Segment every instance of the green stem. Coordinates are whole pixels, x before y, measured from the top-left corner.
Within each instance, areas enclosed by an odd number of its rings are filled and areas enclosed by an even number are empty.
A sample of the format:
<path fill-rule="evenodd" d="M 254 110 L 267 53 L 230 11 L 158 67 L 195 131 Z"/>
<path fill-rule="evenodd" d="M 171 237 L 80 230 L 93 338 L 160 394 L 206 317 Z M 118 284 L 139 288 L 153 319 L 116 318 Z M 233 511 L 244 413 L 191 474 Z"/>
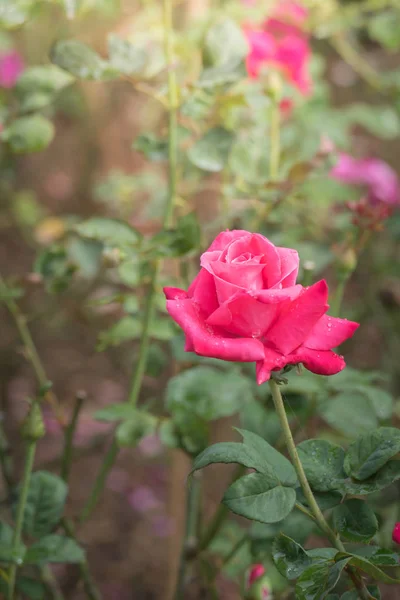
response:
<path fill-rule="evenodd" d="M 21 484 L 18 502 L 12 546 L 13 555 L 17 558 L 21 542 L 22 528 L 29 487 L 30 480 L 33 468 L 37 442 L 35 441 L 29 441 L 27 445 L 23 476 Z M 18 566 L 17 564 L 13 564 L 10 568 L 8 590 L 8 600 L 14 600 L 14 596 L 17 570 Z"/>
<path fill-rule="evenodd" d="M 71 468 L 73 453 L 73 443 L 74 435 L 78 422 L 80 411 L 87 396 L 79 392 L 76 396 L 74 410 L 70 422 L 64 432 L 64 450 L 62 458 L 61 471 L 61 476 L 64 481 L 68 483 Z"/>
<path fill-rule="evenodd" d="M 13 468 L 12 464 L 12 460 L 9 443 L 2 423 L 0 423 L 0 462 L 2 474 L 5 486 L 7 490 L 8 496 L 11 497 L 14 485 Z"/>
<path fill-rule="evenodd" d="M 308 481 L 298 454 L 287 417 L 281 393 L 278 384 L 272 378 L 269 382 L 276 411 L 278 415 L 285 439 L 287 449 L 309 507 L 317 523 L 321 530 L 327 537 L 335 548 L 340 552 L 347 552 L 340 539 L 330 527 L 316 501 Z M 365 585 L 363 580 L 355 570 L 349 568 L 348 572 L 357 590 L 357 592 L 361 600 L 367 600 L 371 597 Z"/>
<path fill-rule="evenodd" d="M 172 26 L 172 0 L 164 0 L 164 10 L 165 54 L 168 67 L 168 97 L 169 101 L 168 112 L 169 116 L 168 139 L 168 195 L 164 214 L 163 229 L 170 227 L 173 216 L 174 205 L 176 196 L 177 178 L 177 119 L 178 91 L 176 75 L 173 65 Z M 150 329 L 155 309 L 157 283 L 161 267 L 161 259 L 157 259 L 154 264 L 148 292 L 146 299 L 146 305 L 140 342 L 138 359 L 133 374 L 130 387 L 129 402 L 132 406 L 136 406 L 141 389 L 146 366 L 150 336 Z M 92 491 L 83 510 L 81 521 L 85 521 L 90 516 L 96 505 L 104 487 L 107 477 L 118 455 L 119 447 L 114 439 L 101 467 Z"/>
<path fill-rule="evenodd" d="M 49 381 L 34 342 L 27 325 L 26 318 L 21 312 L 18 305 L 10 295 L 10 291 L 1 275 L 0 276 L 0 293 L 3 297 L 1 298 L 7 307 L 13 317 L 22 342 L 24 346 L 26 355 L 32 366 L 40 387 L 43 388 L 48 385 Z M 63 425 L 64 419 L 56 398 L 53 392 L 47 391 L 44 398 L 49 401 L 60 424 Z"/>
<path fill-rule="evenodd" d="M 174 598 L 177 600 L 183 600 L 185 596 L 186 573 L 188 562 L 196 556 L 198 543 L 197 539 L 199 515 L 201 500 L 201 473 L 195 473 L 192 477 L 187 493 L 186 512 L 186 525 L 180 560 L 177 583 Z"/>
<path fill-rule="evenodd" d="M 92 577 L 90 572 L 88 563 L 86 559 L 79 565 L 80 574 L 84 585 L 85 594 L 89 600 L 101 600 L 101 595 Z M 63 528 L 67 536 L 76 541 L 77 540 L 74 527 L 72 523 L 69 519 L 63 518 L 61 522 Z"/>

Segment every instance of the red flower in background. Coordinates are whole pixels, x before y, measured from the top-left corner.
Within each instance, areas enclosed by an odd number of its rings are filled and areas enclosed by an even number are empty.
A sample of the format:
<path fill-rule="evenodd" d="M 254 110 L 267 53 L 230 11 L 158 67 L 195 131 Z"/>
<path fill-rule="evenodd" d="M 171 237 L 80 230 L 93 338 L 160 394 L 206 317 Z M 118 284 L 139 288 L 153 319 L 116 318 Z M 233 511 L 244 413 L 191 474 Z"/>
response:
<path fill-rule="evenodd" d="M 308 65 L 311 55 L 308 38 L 303 29 L 304 22 L 307 17 L 307 9 L 294 2 L 279 2 L 273 14 L 264 23 L 261 27 L 245 26 L 244 31 L 249 43 L 249 51 L 246 61 L 248 74 L 252 78 L 258 78 L 263 67 L 268 66 L 280 69 L 291 83 L 304 95 L 309 95 L 311 91 L 311 80 L 308 69 Z"/>
<path fill-rule="evenodd" d="M 11 51 L 0 55 L 0 87 L 8 89 L 13 87 L 24 69 L 23 61 L 20 55 L 17 51 Z"/>
<path fill-rule="evenodd" d="M 396 544 L 400 544 L 400 522 L 397 522 L 394 527 L 393 530 L 392 535 L 392 539 Z"/>
<path fill-rule="evenodd" d="M 287 365 L 303 363 L 306 368 L 317 374 L 332 375 L 342 370 L 345 366 L 344 359 L 331 350 L 351 336 L 358 327 L 357 323 L 327 316 L 328 287 L 324 279 L 307 288 L 296 283 L 300 258 L 295 250 L 275 246 L 263 235 L 237 230 L 220 233 L 201 258 L 201 270 L 187 291 L 176 288 L 165 288 L 168 312 L 186 334 L 186 351 L 193 351 L 200 355 L 231 361 L 256 362 L 257 382 L 261 384 L 269 379 L 272 371 L 279 371 Z"/>

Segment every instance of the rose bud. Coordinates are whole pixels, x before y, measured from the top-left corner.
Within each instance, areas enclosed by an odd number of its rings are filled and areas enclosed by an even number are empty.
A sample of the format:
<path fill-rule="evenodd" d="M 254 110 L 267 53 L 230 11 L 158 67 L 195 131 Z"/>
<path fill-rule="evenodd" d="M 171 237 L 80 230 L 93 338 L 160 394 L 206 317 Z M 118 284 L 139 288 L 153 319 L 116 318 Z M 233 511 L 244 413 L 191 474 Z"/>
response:
<path fill-rule="evenodd" d="M 392 537 L 393 542 L 400 545 L 400 522 L 397 522 L 393 528 Z"/>
<path fill-rule="evenodd" d="M 268 578 L 265 574 L 265 567 L 261 564 L 254 564 L 249 570 L 246 577 L 245 592 L 245 596 L 246 600 L 272 600 L 272 594 L 270 582 Z"/>

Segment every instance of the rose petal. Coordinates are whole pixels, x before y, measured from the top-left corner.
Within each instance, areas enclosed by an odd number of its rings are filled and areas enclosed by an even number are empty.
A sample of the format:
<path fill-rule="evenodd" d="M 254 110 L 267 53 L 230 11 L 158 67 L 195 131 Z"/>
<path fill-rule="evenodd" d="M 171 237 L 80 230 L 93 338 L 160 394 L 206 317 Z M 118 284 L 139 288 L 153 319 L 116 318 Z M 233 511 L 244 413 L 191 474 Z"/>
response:
<path fill-rule="evenodd" d="M 266 347 L 264 348 L 265 354 L 265 359 L 262 361 L 258 361 L 256 365 L 256 378 L 259 385 L 269 380 L 271 375 L 271 371 L 276 370 L 281 370 L 286 364 L 286 358 L 281 354 L 270 348 Z"/>
<path fill-rule="evenodd" d="M 287 357 L 287 364 L 294 364 L 301 363 L 309 370 L 314 373 L 322 375 L 333 375 L 343 370 L 346 365 L 343 356 L 338 355 L 330 350 L 323 351 L 306 348 L 302 346 L 294 353 Z"/>
<path fill-rule="evenodd" d="M 239 287 L 245 290 L 258 290 L 263 288 L 263 277 L 262 275 L 265 264 L 234 263 L 214 262 L 209 264 L 215 275 L 226 281 Z"/>
<path fill-rule="evenodd" d="M 164 286 L 163 291 L 167 299 L 168 300 L 188 299 L 188 295 L 187 292 L 179 288 L 171 287 L 165 287 Z"/>
<path fill-rule="evenodd" d="M 338 346 L 353 335 L 359 325 L 358 323 L 325 315 L 323 315 L 313 328 L 303 345 L 310 349 L 321 350 L 330 350 Z"/>
<path fill-rule="evenodd" d="M 217 236 L 208 249 L 207 252 L 210 252 L 218 250 L 220 251 L 224 250 L 227 245 L 233 241 L 241 237 L 245 236 L 249 236 L 251 235 L 248 231 L 244 230 L 227 230 L 222 232 Z"/>
<path fill-rule="evenodd" d="M 264 348 L 262 343 L 258 340 L 250 338 L 235 338 L 223 337 L 220 332 L 203 321 L 200 312 L 195 306 L 191 300 L 167 300 L 167 309 L 172 318 L 177 322 L 191 341 L 192 341 L 194 350 L 199 355 L 231 361 L 250 362 L 261 360 L 264 356 Z"/>
<path fill-rule="evenodd" d="M 307 289 L 306 287 L 301 295 L 296 299 L 285 307 L 280 314 L 276 322 L 268 332 L 267 341 L 283 354 L 288 355 L 303 343 L 316 323 L 328 309 L 327 301 L 328 289 L 326 282 L 322 280 Z"/>
<path fill-rule="evenodd" d="M 299 257 L 298 252 L 294 250 L 289 248 L 277 247 L 277 251 L 279 255 L 281 263 L 281 280 L 280 282 L 284 288 L 289 287 L 295 285 L 298 274 L 299 266 Z"/>
<path fill-rule="evenodd" d="M 252 294 L 256 298 L 260 301 L 267 304 L 272 304 L 295 300 L 301 293 L 304 289 L 302 285 L 298 284 L 293 286 L 281 289 L 277 288 L 273 288 L 268 290 L 264 290 L 258 291 Z"/>
<path fill-rule="evenodd" d="M 188 296 L 193 298 L 193 299 L 200 307 L 207 317 L 218 308 L 218 302 L 214 278 L 206 269 L 201 269 L 199 273 L 190 286 L 188 292 Z"/>
<path fill-rule="evenodd" d="M 246 293 L 239 293 L 222 305 L 213 313 L 207 318 L 207 323 L 223 328 L 233 334 L 248 337 L 261 337 L 267 331 L 277 314 L 278 308 L 276 304 L 267 304 L 260 302 L 255 298 Z"/>

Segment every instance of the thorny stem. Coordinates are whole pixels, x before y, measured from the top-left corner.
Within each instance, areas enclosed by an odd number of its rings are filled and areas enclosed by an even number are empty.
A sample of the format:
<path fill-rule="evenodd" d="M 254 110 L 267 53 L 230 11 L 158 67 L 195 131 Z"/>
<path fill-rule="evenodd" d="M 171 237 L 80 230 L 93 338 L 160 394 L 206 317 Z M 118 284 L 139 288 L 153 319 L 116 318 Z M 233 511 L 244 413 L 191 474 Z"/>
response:
<path fill-rule="evenodd" d="M 272 378 L 269 382 L 276 411 L 278 415 L 285 439 L 288 452 L 291 460 L 296 472 L 301 487 L 308 504 L 315 519 L 322 532 L 326 535 L 336 549 L 340 552 L 347 552 L 340 539 L 330 527 L 316 501 L 308 481 L 298 454 L 287 417 L 281 393 L 278 384 Z M 350 567 L 347 571 L 355 586 L 360 599 L 363 600 L 369 600 L 371 597 L 365 585 L 363 580 L 357 572 Z"/>
<path fill-rule="evenodd" d="M 17 304 L 10 295 L 9 290 L 2 276 L 0 274 L 0 294 L 4 303 L 13 317 L 21 339 L 25 349 L 26 356 L 30 362 L 34 370 L 39 385 L 43 387 L 47 385 L 49 381 L 26 322 L 26 318 L 21 312 Z M 44 397 L 52 407 L 59 423 L 64 426 L 64 418 L 56 397 L 50 389 Z"/>
<path fill-rule="evenodd" d="M 193 476 L 187 491 L 186 516 L 186 524 L 184 538 L 182 546 L 177 582 L 174 596 L 175 600 L 184 600 L 185 596 L 186 572 L 189 561 L 195 557 L 197 552 L 197 537 L 199 514 L 201 499 L 201 478 L 200 473 L 195 473 Z"/>
<path fill-rule="evenodd" d="M 173 63 L 172 26 L 172 0 L 164 0 L 164 42 L 168 73 L 168 196 L 164 214 L 163 229 L 170 227 L 172 219 L 176 196 L 177 180 L 177 119 L 178 91 L 176 75 Z M 134 407 L 137 403 L 142 385 L 147 359 L 150 336 L 150 328 L 154 313 L 158 279 L 161 267 L 161 259 L 157 258 L 154 263 L 146 300 L 146 304 L 137 362 L 132 376 L 130 388 L 129 403 Z M 105 457 L 91 493 L 83 510 L 81 521 L 85 521 L 92 513 L 102 492 L 108 475 L 118 455 L 119 450 L 115 437 Z"/>
<path fill-rule="evenodd" d="M 85 393 L 79 392 L 76 395 L 75 404 L 72 416 L 70 422 L 64 430 L 64 450 L 62 458 L 61 471 L 61 476 L 64 481 L 68 482 L 73 456 L 73 443 L 74 435 L 78 422 L 80 412 L 86 397 Z"/>
<path fill-rule="evenodd" d="M 15 525 L 12 543 L 12 550 L 13 556 L 17 559 L 21 543 L 21 539 L 24 515 L 29 489 L 29 485 L 33 467 L 36 450 L 37 441 L 30 440 L 27 445 L 24 469 L 20 490 L 17 508 L 17 512 L 15 521 Z M 8 591 L 8 600 L 14 600 L 14 596 L 16 579 L 18 565 L 16 561 L 10 568 L 9 574 Z"/>

